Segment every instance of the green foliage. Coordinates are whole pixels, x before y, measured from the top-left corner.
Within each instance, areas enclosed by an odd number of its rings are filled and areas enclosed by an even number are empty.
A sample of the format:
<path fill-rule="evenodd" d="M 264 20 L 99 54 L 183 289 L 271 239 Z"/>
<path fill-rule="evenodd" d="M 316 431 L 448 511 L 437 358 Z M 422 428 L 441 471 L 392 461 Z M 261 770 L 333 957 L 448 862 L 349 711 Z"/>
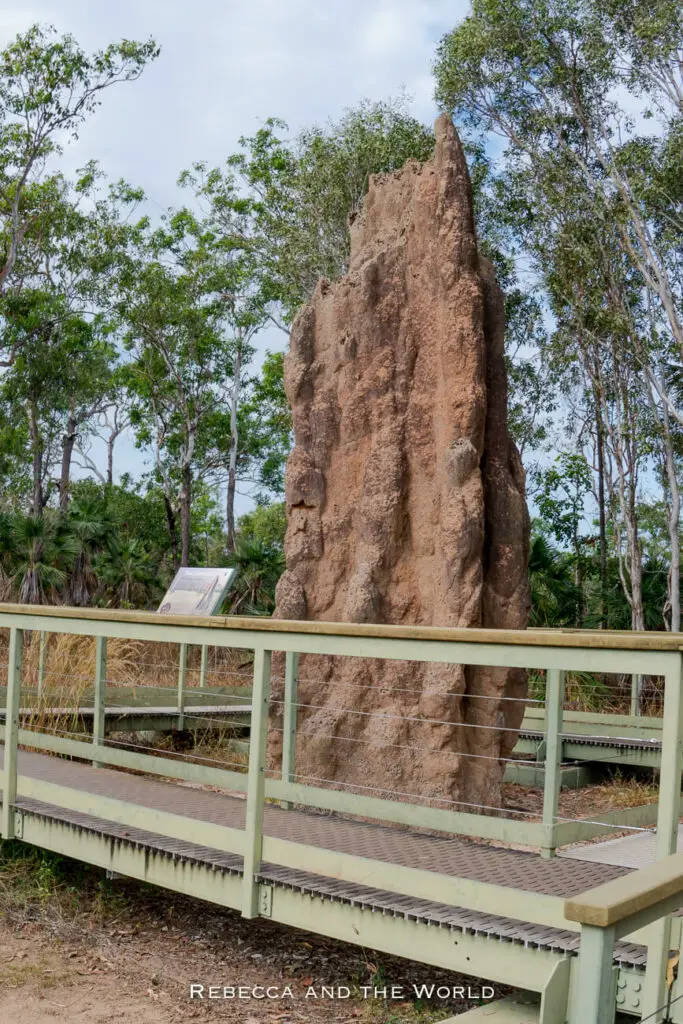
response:
<path fill-rule="evenodd" d="M 251 512 L 240 516 L 234 552 L 228 556 L 228 564 L 237 566 L 238 574 L 226 601 L 226 610 L 232 613 L 270 615 L 274 607 L 275 586 L 284 568 L 284 538 L 286 526 L 285 502 L 276 502 L 271 504 L 260 504 Z"/>
<path fill-rule="evenodd" d="M 105 547 L 94 559 L 93 569 L 105 603 L 114 607 L 126 608 L 145 607 L 159 599 L 163 592 L 159 579 L 158 564 L 141 539 L 117 535 L 112 532 L 107 538 Z"/>
<path fill-rule="evenodd" d="M 542 518 L 549 527 L 558 542 L 571 544 L 577 554 L 581 539 L 580 532 L 584 516 L 585 500 L 591 486 L 591 472 L 584 455 L 574 453 L 562 453 L 556 457 L 552 466 L 541 474 L 540 488 L 536 498 L 536 502 Z"/>
<path fill-rule="evenodd" d="M 112 85 L 137 79 L 147 64 L 160 52 L 153 40 L 142 43 L 125 40 L 89 55 L 68 35 L 58 38 L 55 28 L 33 25 L 28 31 L 17 36 L 0 54 L 0 221 L 4 250 L 0 268 L 0 289 L 8 284 L 27 234 L 39 231 L 50 180 L 45 178 L 45 166 L 49 159 L 60 153 L 64 142 L 76 139 L 83 123 L 99 104 L 101 93 Z"/>
<path fill-rule="evenodd" d="M 270 548 L 283 550 L 286 525 L 286 509 L 284 501 L 275 503 L 259 505 L 252 511 L 241 516 L 238 522 L 238 531 L 239 537 L 245 540 L 261 542 Z"/>
<path fill-rule="evenodd" d="M 238 537 L 235 544 L 235 548 L 228 559 L 228 564 L 237 567 L 238 573 L 228 597 L 230 614 L 267 615 L 273 611 L 275 586 L 284 569 L 284 557 L 281 549 L 258 538 Z"/>
<path fill-rule="evenodd" d="M 347 269 L 349 246 L 348 222 L 358 215 L 372 175 L 399 169 L 408 159 L 427 160 L 434 147 L 433 133 L 408 113 L 405 99 L 382 102 L 365 101 L 347 111 L 338 121 L 304 130 L 293 139 L 287 139 L 287 124 L 271 117 L 254 136 L 240 139 L 242 150 L 228 161 L 231 167 L 242 177 L 254 201 L 256 243 L 260 251 L 268 297 L 282 309 L 285 322 L 289 324 L 300 305 L 309 299 L 319 278 L 336 279 Z"/>
<path fill-rule="evenodd" d="M 46 604 L 49 598 L 59 593 L 68 580 L 67 570 L 75 558 L 76 545 L 73 539 L 64 529 L 59 517 L 55 515 L 37 516 L 16 514 L 12 517 L 10 534 L 4 556 L 12 562 L 11 582 L 21 603 L 32 604 Z"/>
<path fill-rule="evenodd" d="M 537 534 L 532 540 L 530 553 L 529 572 L 531 592 L 531 608 L 530 625 L 537 627 L 575 626 L 579 604 L 579 597 L 574 581 L 571 560 L 566 554 L 554 548 L 542 534 Z"/>
<path fill-rule="evenodd" d="M 238 455 L 243 468 L 242 475 L 255 474 L 255 482 L 262 490 L 261 494 L 284 494 L 284 472 L 286 459 L 292 445 L 292 420 L 291 411 L 284 389 L 283 354 L 267 352 L 259 377 L 250 382 L 239 416 L 239 428 L 240 448 Z"/>

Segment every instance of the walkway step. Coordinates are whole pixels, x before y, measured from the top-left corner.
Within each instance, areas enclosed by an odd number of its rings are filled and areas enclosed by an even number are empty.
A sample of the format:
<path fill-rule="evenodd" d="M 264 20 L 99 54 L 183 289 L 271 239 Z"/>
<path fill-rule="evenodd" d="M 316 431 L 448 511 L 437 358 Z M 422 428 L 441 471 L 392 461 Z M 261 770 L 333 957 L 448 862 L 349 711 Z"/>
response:
<path fill-rule="evenodd" d="M 445 1020 L 441 1024 L 485 1024 L 538 1024 L 540 1017 L 540 1003 L 537 996 L 519 993 L 468 1011 L 463 1014 Z"/>

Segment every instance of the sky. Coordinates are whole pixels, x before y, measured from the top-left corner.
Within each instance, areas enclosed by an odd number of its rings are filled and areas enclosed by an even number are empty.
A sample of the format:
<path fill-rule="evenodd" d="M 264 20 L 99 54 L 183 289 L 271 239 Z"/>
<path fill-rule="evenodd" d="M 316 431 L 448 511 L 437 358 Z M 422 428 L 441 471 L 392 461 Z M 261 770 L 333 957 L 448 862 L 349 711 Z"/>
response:
<path fill-rule="evenodd" d="M 216 166 L 237 148 L 239 136 L 252 134 L 268 116 L 282 117 L 293 131 L 335 117 L 364 98 L 377 100 L 407 92 L 413 115 L 429 123 L 436 117 L 431 68 L 437 41 L 467 13 L 468 0 L 180 0 L 121 0 L 106 4 L 85 0 L 6 0 L 0 13 L 0 42 L 4 45 L 35 22 L 54 25 L 60 33 L 71 33 L 85 50 L 95 50 L 122 38 L 142 40 L 152 36 L 161 47 L 161 54 L 136 83 L 118 85 L 104 93 L 102 106 L 83 128 L 77 143 L 67 149 L 61 165 L 67 173 L 95 158 L 110 179 L 122 178 L 146 191 L 151 215 L 185 199 L 175 185 L 178 173 L 200 159 Z M 116 452 L 117 472 L 142 470 L 143 464 L 130 439 L 124 439 Z M 287 338 L 275 329 L 261 339 L 260 350 L 285 347 Z M 248 499 L 240 496 L 238 514 L 252 506 Z"/>

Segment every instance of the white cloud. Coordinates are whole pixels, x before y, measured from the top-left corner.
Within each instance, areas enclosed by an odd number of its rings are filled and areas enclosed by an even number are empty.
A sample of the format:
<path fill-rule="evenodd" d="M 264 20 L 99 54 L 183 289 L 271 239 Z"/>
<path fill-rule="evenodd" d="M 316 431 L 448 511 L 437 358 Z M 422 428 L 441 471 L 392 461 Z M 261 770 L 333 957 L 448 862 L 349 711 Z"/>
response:
<path fill-rule="evenodd" d="M 199 158 L 218 165 L 237 148 L 239 136 L 251 134 L 270 115 L 284 118 L 293 130 L 334 116 L 363 98 L 380 99 L 405 91 L 414 97 L 413 113 L 428 122 L 436 115 L 432 95 L 431 64 L 437 40 L 467 12 L 467 0 L 198 0 L 120 0 L 114 5 L 83 0 L 33 1 L 28 8 L 19 0 L 12 0 L 0 15 L 0 44 L 37 21 L 55 25 L 60 32 L 69 32 L 88 50 L 121 38 L 144 39 L 153 35 L 162 47 L 161 56 L 136 83 L 118 86 L 104 95 L 101 110 L 84 126 L 79 142 L 66 152 L 63 165 L 70 171 L 95 157 L 110 178 L 122 178 L 143 187 L 156 211 L 181 199 L 175 184 L 179 172 Z M 270 331 L 263 346 L 283 347 L 284 335 Z M 139 463 L 139 455 L 127 447 L 125 464 Z"/>
<path fill-rule="evenodd" d="M 177 0 L 122 0 L 116 5 L 91 4 L 90 0 L 60 0 L 59 5 L 34 3 L 27 11 L 17 0 L 15 9 L 8 5 L 0 19 L 0 35 L 6 40 L 36 20 L 55 24 L 60 31 L 72 33 L 84 47 L 95 48 L 121 37 L 142 39 L 152 35 L 162 44 L 162 55 L 137 83 L 118 87 L 104 96 L 102 109 L 83 129 L 80 142 L 68 152 L 68 165 L 75 166 L 94 155 L 112 177 L 123 177 L 144 187 L 152 199 L 164 206 L 176 198 L 175 182 L 178 172 L 196 158 L 219 162 L 235 149 L 240 135 L 252 133 L 263 119 L 274 114 L 284 118 L 295 129 L 313 121 L 322 121 L 364 97 L 383 98 L 405 90 L 414 97 L 414 114 L 428 121 L 435 115 L 430 68 L 437 39 L 465 12 L 466 0 L 329 0 L 325 4 L 317 0 L 197 0 L 190 4 Z"/>

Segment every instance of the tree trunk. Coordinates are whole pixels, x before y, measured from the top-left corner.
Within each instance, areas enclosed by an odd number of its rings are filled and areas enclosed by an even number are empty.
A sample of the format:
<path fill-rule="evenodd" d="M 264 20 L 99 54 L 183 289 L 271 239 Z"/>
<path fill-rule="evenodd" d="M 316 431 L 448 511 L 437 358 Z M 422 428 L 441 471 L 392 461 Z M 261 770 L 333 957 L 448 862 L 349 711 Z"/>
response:
<path fill-rule="evenodd" d="M 584 609 L 583 579 L 584 575 L 583 570 L 583 562 L 579 535 L 577 530 L 574 530 L 573 543 L 575 562 L 575 568 L 574 579 L 577 595 L 576 620 L 575 625 L 580 629 L 583 623 Z"/>
<path fill-rule="evenodd" d="M 32 474 L 33 478 L 31 514 L 36 517 L 42 516 L 44 506 L 43 487 L 42 479 L 43 475 L 43 457 L 42 442 L 39 434 L 37 413 L 35 404 L 32 400 L 29 405 L 29 425 L 32 453 Z"/>
<path fill-rule="evenodd" d="M 67 428 L 62 440 L 62 457 L 59 490 L 59 506 L 61 511 L 66 511 L 69 502 L 70 482 L 70 476 L 72 457 L 75 444 L 77 437 L 77 425 L 72 411 L 67 422 Z"/>
<path fill-rule="evenodd" d="M 113 473 L 114 451 L 115 442 L 118 435 L 117 433 L 112 433 L 107 440 L 107 461 L 106 486 L 110 489 L 113 485 Z"/>
<path fill-rule="evenodd" d="M 236 475 L 232 464 L 229 466 L 226 505 L 227 533 L 226 544 L 228 552 L 234 552 L 235 548 L 235 532 L 234 505 L 236 486 Z"/>
<path fill-rule="evenodd" d="M 235 361 L 230 413 L 230 424 L 231 434 L 228 471 L 228 480 L 226 506 L 227 536 L 227 552 L 233 552 L 235 548 L 235 529 L 234 506 L 236 487 L 236 477 L 239 440 L 237 422 L 237 415 L 240 397 L 241 383 L 242 345 L 240 341 L 236 354 Z"/>
<path fill-rule="evenodd" d="M 638 540 L 636 540 L 637 554 L 634 549 L 631 554 L 631 589 L 633 602 L 632 607 L 632 629 L 639 631 L 645 630 L 645 624 L 642 585 L 642 559 Z"/>
<path fill-rule="evenodd" d="M 671 548 L 668 586 L 670 611 L 670 631 L 679 633 L 681 624 L 680 591 L 680 492 L 676 472 L 675 459 L 672 445 L 669 413 L 666 403 L 662 403 L 663 429 L 663 442 L 666 472 L 667 479 L 670 495 L 670 502 L 668 512 L 668 526 Z"/>
<path fill-rule="evenodd" d="M 180 494 L 181 543 L 181 556 L 180 565 L 184 567 L 189 565 L 191 536 L 191 487 L 192 483 L 191 474 L 191 466 L 187 463 L 183 468 L 183 485 Z"/>
<path fill-rule="evenodd" d="M 629 499 L 629 520 L 626 524 L 629 551 L 631 594 L 632 630 L 645 630 L 644 604 L 643 599 L 642 553 L 638 529 L 638 521 L 635 500 L 636 496 L 635 489 L 631 480 Z"/>
<path fill-rule="evenodd" d="M 107 457 L 106 486 L 110 489 L 113 485 L 114 448 L 119 436 L 122 434 L 127 424 L 127 420 L 124 415 L 123 422 L 119 422 L 119 411 L 118 406 L 115 406 L 110 432 L 106 441 Z"/>
<path fill-rule="evenodd" d="M 171 546 L 172 566 L 175 574 L 179 566 L 179 552 L 176 515 L 168 496 L 164 493 L 163 499 Z"/>
<path fill-rule="evenodd" d="M 595 403 L 597 418 L 597 444 L 598 478 L 599 529 L 600 563 L 600 628 L 607 628 L 607 598 L 608 576 L 605 489 L 605 467 L 604 432 L 599 397 Z"/>

